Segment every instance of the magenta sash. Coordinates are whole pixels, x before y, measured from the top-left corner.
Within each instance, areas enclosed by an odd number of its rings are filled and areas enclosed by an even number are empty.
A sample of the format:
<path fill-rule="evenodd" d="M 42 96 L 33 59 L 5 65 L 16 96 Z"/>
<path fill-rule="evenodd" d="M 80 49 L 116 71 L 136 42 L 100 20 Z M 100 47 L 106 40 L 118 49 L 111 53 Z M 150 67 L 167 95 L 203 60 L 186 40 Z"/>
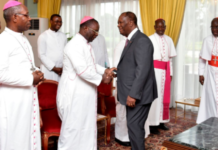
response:
<path fill-rule="evenodd" d="M 163 120 L 165 120 L 169 119 L 169 113 L 170 97 L 170 85 L 171 81 L 170 74 L 170 61 L 166 62 L 155 60 L 154 61 L 154 68 L 166 70 L 166 74 L 165 85 L 164 90 L 163 105 Z"/>

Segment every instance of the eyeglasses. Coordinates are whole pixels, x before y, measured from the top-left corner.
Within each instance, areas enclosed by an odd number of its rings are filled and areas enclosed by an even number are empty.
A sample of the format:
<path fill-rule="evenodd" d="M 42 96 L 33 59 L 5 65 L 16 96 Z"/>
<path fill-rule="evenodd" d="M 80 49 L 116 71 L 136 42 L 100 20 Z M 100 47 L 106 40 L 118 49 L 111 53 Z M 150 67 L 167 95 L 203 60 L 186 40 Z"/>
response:
<path fill-rule="evenodd" d="M 218 29 L 218 26 L 211 26 L 212 29 Z"/>
<path fill-rule="evenodd" d="M 94 31 L 98 36 L 99 32 L 94 30 L 94 29 L 88 27 L 89 29 L 93 31 Z"/>
<path fill-rule="evenodd" d="M 28 18 L 30 17 L 29 14 L 24 14 L 16 13 L 16 15 L 22 15 Z"/>

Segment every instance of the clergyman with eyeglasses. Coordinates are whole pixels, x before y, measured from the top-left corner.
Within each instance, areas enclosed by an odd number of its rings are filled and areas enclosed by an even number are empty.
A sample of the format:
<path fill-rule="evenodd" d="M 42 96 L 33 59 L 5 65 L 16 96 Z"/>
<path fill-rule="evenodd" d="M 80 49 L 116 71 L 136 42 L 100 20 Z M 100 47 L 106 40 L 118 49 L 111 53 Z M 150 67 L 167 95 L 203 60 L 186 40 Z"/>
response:
<path fill-rule="evenodd" d="M 40 68 L 43 73 L 44 73 L 44 77 L 47 79 L 54 80 L 58 82 L 62 73 L 63 61 L 63 52 L 64 48 L 67 43 L 67 39 L 66 34 L 58 30 L 61 28 L 62 24 L 62 20 L 61 16 L 57 14 L 53 14 L 50 18 L 50 21 L 51 27 L 40 35 L 38 39 L 38 56 L 41 62 Z"/>
<path fill-rule="evenodd" d="M 214 18 L 211 23 L 211 29 L 212 35 L 210 35 L 204 39 L 202 47 L 199 58 L 199 81 L 203 86 L 201 98 L 201 101 L 198 113 L 197 122 L 198 124 L 203 122 L 211 117 L 218 117 L 218 18 Z"/>
<path fill-rule="evenodd" d="M 43 75 L 35 66 L 34 62 L 34 58 L 31 45 L 27 39 L 23 34 L 24 31 L 28 30 L 30 26 L 30 22 L 31 18 L 29 16 L 27 7 L 17 1 L 8 1 L 4 6 L 3 10 L 4 18 L 6 22 L 6 26 L 3 32 L 0 36 L 0 149 L 3 150 L 15 149 L 18 150 L 41 150 L 40 120 L 39 113 L 39 109 L 37 92 L 36 85 L 40 84 L 44 79 Z"/>

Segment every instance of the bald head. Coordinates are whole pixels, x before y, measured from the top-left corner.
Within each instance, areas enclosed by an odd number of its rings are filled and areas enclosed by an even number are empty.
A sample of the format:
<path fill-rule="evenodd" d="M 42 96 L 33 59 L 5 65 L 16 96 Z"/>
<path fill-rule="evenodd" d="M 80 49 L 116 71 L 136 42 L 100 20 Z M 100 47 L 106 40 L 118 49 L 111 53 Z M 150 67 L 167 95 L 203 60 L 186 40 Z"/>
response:
<path fill-rule="evenodd" d="M 158 19 L 155 21 L 155 25 L 154 28 L 157 34 L 161 36 L 164 35 L 166 29 L 165 20 L 163 19 Z"/>
<path fill-rule="evenodd" d="M 218 18 L 214 18 L 211 22 L 211 30 L 212 34 L 216 37 L 218 37 Z"/>
<path fill-rule="evenodd" d="M 125 12 L 121 14 L 125 15 L 126 18 L 127 16 L 129 20 L 132 21 L 134 21 L 132 22 L 136 25 L 134 26 L 137 26 L 137 19 L 136 15 L 132 12 Z"/>
<path fill-rule="evenodd" d="M 135 14 L 131 12 L 126 12 L 122 13 L 119 17 L 118 22 L 118 27 L 121 35 L 126 36 L 124 37 L 128 37 L 129 34 L 136 28 L 137 28 L 137 18 Z"/>
<path fill-rule="evenodd" d="M 15 15 L 15 14 L 20 12 L 22 8 L 22 5 L 16 5 L 18 6 L 11 7 L 3 11 L 3 15 L 6 22 L 6 23 L 10 22 L 13 15 Z"/>
<path fill-rule="evenodd" d="M 218 18 L 214 18 L 211 22 L 211 26 L 214 22 L 218 22 Z"/>

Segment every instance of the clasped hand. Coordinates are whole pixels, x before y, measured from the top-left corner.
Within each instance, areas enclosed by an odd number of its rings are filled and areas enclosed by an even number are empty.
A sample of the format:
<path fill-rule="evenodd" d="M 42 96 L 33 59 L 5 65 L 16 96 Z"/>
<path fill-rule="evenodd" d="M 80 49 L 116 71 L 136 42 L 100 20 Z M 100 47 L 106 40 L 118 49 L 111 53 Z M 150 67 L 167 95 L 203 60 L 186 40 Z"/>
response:
<path fill-rule="evenodd" d="M 127 103 L 126 101 L 127 106 L 131 107 L 135 107 L 135 105 L 136 99 L 133 98 L 129 96 L 127 98 Z"/>
<path fill-rule="evenodd" d="M 32 73 L 34 80 L 33 81 L 33 85 L 36 85 L 37 86 L 41 84 L 45 79 L 44 78 L 44 74 L 40 71 L 38 70 Z"/>
<path fill-rule="evenodd" d="M 60 76 L 61 76 L 62 72 L 62 68 L 55 67 L 51 70 L 53 71 Z"/>
<path fill-rule="evenodd" d="M 114 72 L 113 71 L 113 70 L 117 70 L 117 68 L 113 67 L 114 68 L 110 68 L 106 69 L 103 75 L 103 77 L 102 82 L 108 84 L 110 83 L 115 76 Z"/>

